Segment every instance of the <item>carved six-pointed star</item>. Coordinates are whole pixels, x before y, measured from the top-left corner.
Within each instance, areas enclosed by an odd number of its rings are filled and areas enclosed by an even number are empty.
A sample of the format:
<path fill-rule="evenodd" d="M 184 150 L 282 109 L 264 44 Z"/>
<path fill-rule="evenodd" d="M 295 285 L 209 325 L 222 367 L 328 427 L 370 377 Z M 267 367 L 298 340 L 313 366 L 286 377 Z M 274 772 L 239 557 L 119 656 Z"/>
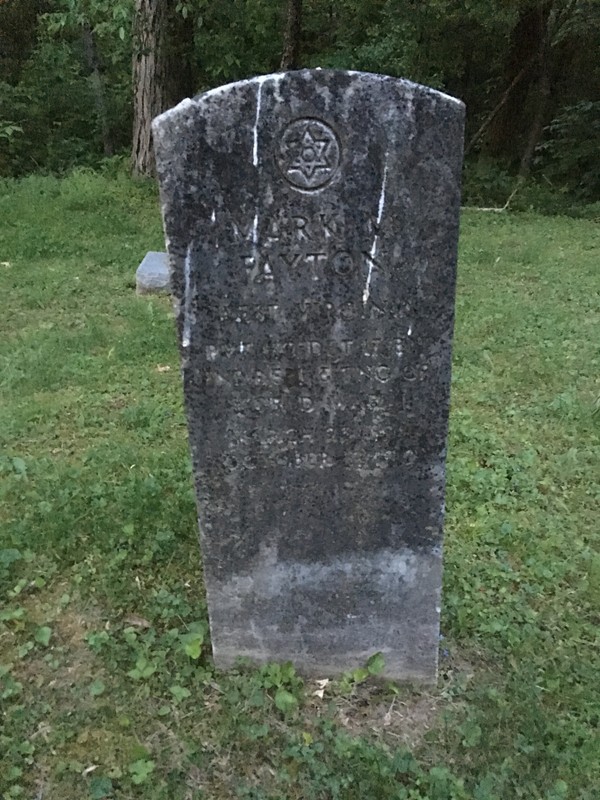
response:
<path fill-rule="evenodd" d="M 311 180 L 317 169 L 331 169 L 331 164 L 327 161 L 326 152 L 331 140 L 323 139 L 316 139 L 307 126 L 300 142 L 300 150 L 297 157 L 288 168 L 288 172 L 294 172 L 298 171 L 302 173 L 306 179 Z"/>

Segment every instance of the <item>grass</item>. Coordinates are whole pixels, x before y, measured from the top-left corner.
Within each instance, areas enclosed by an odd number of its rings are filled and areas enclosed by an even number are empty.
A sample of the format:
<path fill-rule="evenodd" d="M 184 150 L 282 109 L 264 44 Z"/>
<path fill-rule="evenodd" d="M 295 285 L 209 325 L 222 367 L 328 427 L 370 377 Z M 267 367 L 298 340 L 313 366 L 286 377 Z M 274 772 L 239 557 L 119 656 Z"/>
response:
<path fill-rule="evenodd" d="M 431 692 L 382 684 L 356 673 L 326 684 L 302 680 L 289 664 L 219 673 L 211 664 L 174 329 L 169 300 L 134 296 L 133 272 L 147 250 L 164 249 L 154 187 L 82 172 L 63 180 L 36 177 L 0 184 L 0 277 L 3 302 L 0 387 L 0 797 L 72 800 L 103 798 L 297 800 L 512 800 L 592 800 L 600 795 L 598 656 L 600 464 L 599 269 L 600 233 L 592 221 L 521 214 L 463 213 L 451 421 L 442 655 L 439 687 Z"/>

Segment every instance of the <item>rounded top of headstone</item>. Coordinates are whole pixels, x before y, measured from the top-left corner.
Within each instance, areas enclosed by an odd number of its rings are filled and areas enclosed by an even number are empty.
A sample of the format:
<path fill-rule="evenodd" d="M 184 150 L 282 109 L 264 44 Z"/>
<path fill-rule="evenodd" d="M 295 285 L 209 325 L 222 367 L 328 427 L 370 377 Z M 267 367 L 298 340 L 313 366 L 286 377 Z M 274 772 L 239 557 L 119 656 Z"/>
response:
<path fill-rule="evenodd" d="M 184 99 L 179 104 L 157 116 L 152 123 L 156 132 L 169 118 L 186 115 L 193 109 L 215 101 L 226 101 L 233 95 L 245 90 L 259 88 L 263 83 L 272 82 L 280 87 L 285 83 L 291 81 L 297 86 L 303 83 L 308 84 L 313 91 L 320 85 L 324 87 L 336 86 L 341 89 L 350 89 L 354 86 L 367 83 L 374 85 L 388 84 L 392 85 L 408 97 L 415 95 L 427 96 L 437 101 L 454 107 L 464 113 L 464 104 L 461 100 L 445 93 L 403 78 L 397 78 L 381 74 L 356 71 L 314 68 L 267 74 L 227 84 L 210 89 L 191 98 Z"/>

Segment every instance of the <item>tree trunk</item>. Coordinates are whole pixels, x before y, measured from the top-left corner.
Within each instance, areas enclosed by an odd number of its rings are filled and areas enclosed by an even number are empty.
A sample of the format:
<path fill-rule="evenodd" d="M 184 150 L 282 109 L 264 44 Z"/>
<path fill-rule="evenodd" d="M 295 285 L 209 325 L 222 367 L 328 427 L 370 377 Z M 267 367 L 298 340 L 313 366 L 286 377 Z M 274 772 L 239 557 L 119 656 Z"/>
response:
<path fill-rule="evenodd" d="M 541 139 L 546 118 L 551 92 L 550 61 L 550 43 L 547 35 L 542 45 L 539 61 L 539 78 L 535 103 L 535 108 L 524 151 L 521 158 L 519 173 L 520 179 L 525 179 L 529 174 L 535 150 Z"/>
<path fill-rule="evenodd" d="M 529 61 L 522 69 L 514 79 L 512 83 L 504 93 L 497 104 L 492 111 L 486 118 L 477 131 L 473 136 L 465 148 L 465 156 L 468 155 L 478 141 L 482 136 L 486 130 L 492 123 L 495 118 L 507 103 L 511 93 L 527 72 L 532 64 Z"/>
<path fill-rule="evenodd" d="M 154 117 L 166 108 L 165 81 L 164 67 L 165 63 L 164 47 L 165 29 L 164 21 L 165 3 L 160 0 L 136 0 L 135 5 L 133 40 L 133 75 L 134 107 L 132 157 L 132 171 L 135 176 L 151 176 L 155 174 L 154 155 L 152 149 L 151 122 Z"/>
<path fill-rule="evenodd" d="M 176 0 L 135 0 L 133 70 L 134 112 L 132 156 L 132 171 L 135 176 L 155 176 L 155 167 L 151 129 L 152 119 L 193 92 L 191 62 L 193 42 L 193 22 L 182 18 L 176 13 Z"/>
<path fill-rule="evenodd" d="M 166 94 L 168 101 L 167 107 L 171 107 L 186 97 L 193 96 L 196 87 L 195 80 L 193 59 L 194 47 L 194 19 L 190 16 L 184 17 L 175 10 L 176 3 L 172 2 L 170 6 L 170 10 L 166 22 L 166 45 L 165 49 L 166 63 Z"/>
<path fill-rule="evenodd" d="M 92 30 L 88 23 L 83 23 L 82 34 L 84 56 L 89 73 L 97 116 L 101 134 L 104 155 L 108 157 L 114 155 L 114 150 L 107 113 L 104 84 L 100 71 L 100 65 L 94 35 Z"/>
<path fill-rule="evenodd" d="M 531 97 L 531 90 L 535 85 L 539 61 L 547 36 L 548 19 L 552 8 L 552 2 L 545 0 L 534 6 L 526 6 L 523 10 L 512 34 L 510 47 L 504 71 L 504 84 L 509 91 L 506 100 L 498 110 L 488 128 L 487 148 L 491 155 L 514 157 L 518 151 L 519 145 L 528 132 L 524 123 L 529 116 L 524 112 Z M 526 66 L 524 74 L 520 74 Z"/>
<path fill-rule="evenodd" d="M 295 69 L 299 66 L 299 59 L 302 9 L 302 0 L 288 0 L 287 5 L 286 25 L 284 35 L 284 45 L 280 68 L 283 71 Z"/>

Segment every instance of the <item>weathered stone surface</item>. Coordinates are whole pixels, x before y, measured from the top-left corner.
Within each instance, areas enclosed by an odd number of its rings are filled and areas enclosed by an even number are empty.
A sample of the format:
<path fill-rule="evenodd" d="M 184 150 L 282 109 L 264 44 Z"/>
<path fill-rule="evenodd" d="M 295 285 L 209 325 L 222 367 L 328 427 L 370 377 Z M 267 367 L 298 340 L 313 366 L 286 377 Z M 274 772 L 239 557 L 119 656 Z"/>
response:
<path fill-rule="evenodd" d="M 170 290 L 170 281 L 169 258 L 167 253 L 153 251 L 149 251 L 144 258 L 136 271 L 136 290 L 138 294 L 161 293 L 168 293 Z"/>
<path fill-rule="evenodd" d="M 154 129 L 162 205 L 175 293 L 214 656 L 219 666 L 229 666 L 240 655 L 258 661 L 290 659 L 306 672 L 324 675 L 361 665 L 377 650 L 385 654 L 387 675 L 400 679 L 435 680 L 437 662 L 446 446 L 464 107 L 458 100 L 406 81 L 361 73 L 304 70 L 231 84 L 184 102 L 155 120 Z"/>

